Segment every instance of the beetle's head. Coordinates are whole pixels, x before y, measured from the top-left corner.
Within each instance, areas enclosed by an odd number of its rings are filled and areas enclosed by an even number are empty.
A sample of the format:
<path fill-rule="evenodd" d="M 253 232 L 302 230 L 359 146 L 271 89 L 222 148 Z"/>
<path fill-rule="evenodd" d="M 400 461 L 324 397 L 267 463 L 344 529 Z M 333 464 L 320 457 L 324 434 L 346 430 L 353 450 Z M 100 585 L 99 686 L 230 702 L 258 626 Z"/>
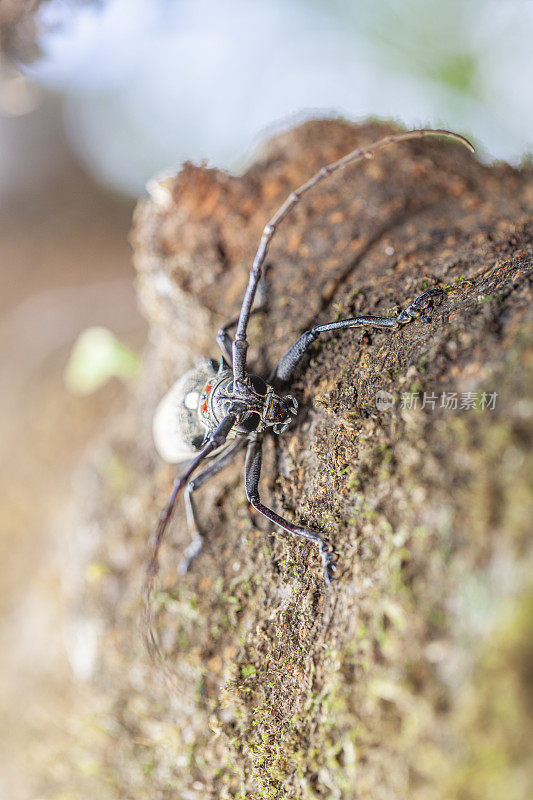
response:
<path fill-rule="evenodd" d="M 270 397 L 264 418 L 266 425 L 272 427 L 274 433 L 279 434 L 283 433 L 289 425 L 291 420 L 291 414 L 296 415 L 298 408 L 297 400 L 291 395 L 286 395 L 282 397 L 273 393 Z"/>

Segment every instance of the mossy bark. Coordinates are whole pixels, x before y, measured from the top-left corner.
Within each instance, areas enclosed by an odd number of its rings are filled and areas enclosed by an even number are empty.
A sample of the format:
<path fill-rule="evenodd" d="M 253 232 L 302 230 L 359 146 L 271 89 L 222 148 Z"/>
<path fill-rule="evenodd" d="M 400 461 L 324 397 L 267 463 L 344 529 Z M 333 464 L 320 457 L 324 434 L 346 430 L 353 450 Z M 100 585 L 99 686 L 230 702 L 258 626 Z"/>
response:
<path fill-rule="evenodd" d="M 219 797 L 526 800 L 533 790 L 531 698 L 531 434 L 533 353 L 531 340 L 532 170 L 483 165 L 459 145 L 427 140 L 392 147 L 320 185 L 283 224 L 269 254 L 269 311 L 251 322 L 250 362 L 262 375 L 309 324 L 362 313 L 393 314 L 434 283 L 447 287 L 431 308 L 429 324 L 419 319 L 397 331 L 349 331 L 319 339 L 293 385 L 301 406 L 299 423 L 268 447 L 261 489 L 279 511 L 327 534 L 340 555 L 334 590 L 325 593 L 318 554 L 309 546 L 252 518 L 245 500 L 241 460 L 201 490 L 200 510 L 207 545 L 189 575 L 178 579 L 175 568 L 188 539 L 182 508 L 177 511 L 162 560 L 157 626 L 177 681 L 172 691 L 143 652 L 140 633 L 140 588 L 149 539 L 173 473 L 154 456 L 149 433 L 154 405 L 171 382 L 200 355 L 217 356 L 214 338 L 218 326 L 237 313 L 262 226 L 283 198 L 321 165 L 390 131 L 376 122 L 358 127 L 339 121 L 309 122 L 270 141 L 242 178 L 192 165 L 155 184 L 136 212 L 133 235 L 140 302 L 153 332 L 144 376 L 85 469 L 79 503 L 84 522 L 79 524 L 78 574 L 86 576 L 76 590 L 76 617 L 96 621 L 100 632 L 93 676 L 107 709 L 93 712 L 105 734 L 93 745 L 103 773 L 82 779 L 100 797 L 192 798 Z M 391 409 L 375 407 L 379 389 L 395 398 Z"/>

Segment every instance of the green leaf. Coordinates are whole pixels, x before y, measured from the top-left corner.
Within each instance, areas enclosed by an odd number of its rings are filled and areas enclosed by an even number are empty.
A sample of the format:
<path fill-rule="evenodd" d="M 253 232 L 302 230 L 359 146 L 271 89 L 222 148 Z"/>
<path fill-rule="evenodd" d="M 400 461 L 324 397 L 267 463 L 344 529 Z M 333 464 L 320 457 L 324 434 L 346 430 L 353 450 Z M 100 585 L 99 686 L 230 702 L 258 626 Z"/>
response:
<path fill-rule="evenodd" d="M 83 396 L 88 395 L 98 390 L 113 377 L 128 379 L 135 375 L 141 367 L 141 360 L 135 353 L 117 339 L 111 331 L 103 327 L 95 326 L 89 328 L 82 332 L 74 344 L 64 374 L 64 378 L 67 389 L 74 395 Z"/>

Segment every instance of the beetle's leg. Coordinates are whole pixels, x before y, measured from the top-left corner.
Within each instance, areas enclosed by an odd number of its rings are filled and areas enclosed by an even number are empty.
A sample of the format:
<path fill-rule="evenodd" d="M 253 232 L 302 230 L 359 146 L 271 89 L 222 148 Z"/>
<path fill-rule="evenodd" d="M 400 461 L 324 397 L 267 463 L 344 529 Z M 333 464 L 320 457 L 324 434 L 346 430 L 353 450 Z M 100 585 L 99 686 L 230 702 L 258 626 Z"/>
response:
<path fill-rule="evenodd" d="M 315 326 L 301 335 L 280 360 L 269 377 L 269 383 L 277 379 L 283 383 L 290 380 L 302 358 L 313 342 L 318 338 L 319 334 L 329 331 L 367 326 L 396 329 L 413 318 L 419 316 L 421 311 L 427 306 L 430 297 L 443 292 L 441 288 L 435 287 L 425 292 L 414 300 L 409 306 L 396 317 L 388 317 L 373 315 L 359 316 Z"/>
<path fill-rule="evenodd" d="M 276 379 L 282 382 L 286 382 L 290 380 L 302 358 L 311 345 L 321 333 L 335 330 L 359 327 L 368 325 L 378 327 L 397 328 L 398 323 L 396 318 L 392 317 L 372 316 L 368 315 L 341 320 L 316 326 L 301 335 L 280 360 L 269 377 L 269 384 Z"/>
<path fill-rule="evenodd" d="M 162 659 L 162 656 L 153 625 L 152 592 L 159 568 L 159 551 L 177 499 L 182 490 L 188 483 L 193 473 L 209 454 L 223 445 L 237 418 L 236 413 L 232 413 L 230 408 L 230 413 L 224 418 L 216 429 L 211 434 L 205 446 L 182 476 L 176 476 L 168 502 L 160 514 L 152 549 L 152 554 L 146 570 L 143 592 L 146 629 L 145 634 L 147 648 L 152 657 Z"/>
<path fill-rule="evenodd" d="M 178 572 L 182 575 L 186 573 L 194 560 L 200 554 L 203 544 L 203 537 L 198 525 L 195 505 L 192 497 L 193 493 L 230 463 L 234 457 L 245 445 L 246 439 L 240 438 L 233 443 L 228 450 L 220 454 L 201 472 L 188 483 L 184 493 L 184 498 L 188 525 L 191 533 L 191 541 L 184 552 L 184 556 L 178 567 Z"/>
<path fill-rule="evenodd" d="M 217 343 L 223 355 L 223 357 L 228 366 L 231 365 L 232 355 L 232 340 L 227 330 L 236 322 L 233 320 L 218 331 L 216 338 Z"/>
<path fill-rule="evenodd" d="M 417 297 L 405 310 L 399 313 L 397 320 L 398 324 L 403 324 L 409 321 L 413 318 L 420 316 L 422 310 L 424 310 L 429 305 L 429 298 L 435 295 L 444 293 L 443 289 L 439 287 L 433 287 Z M 423 322 L 429 322 L 428 317 L 423 317 Z"/>
<path fill-rule="evenodd" d="M 272 522 L 288 532 L 314 542 L 318 547 L 321 556 L 324 569 L 325 581 L 329 586 L 336 566 L 334 552 L 320 534 L 308 528 L 291 522 L 280 516 L 272 510 L 261 503 L 258 487 L 260 477 L 262 458 L 262 437 L 256 437 L 249 442 L 246 458 L 245 473 L 245 485 L 247 497 L 252 507 Z"/>

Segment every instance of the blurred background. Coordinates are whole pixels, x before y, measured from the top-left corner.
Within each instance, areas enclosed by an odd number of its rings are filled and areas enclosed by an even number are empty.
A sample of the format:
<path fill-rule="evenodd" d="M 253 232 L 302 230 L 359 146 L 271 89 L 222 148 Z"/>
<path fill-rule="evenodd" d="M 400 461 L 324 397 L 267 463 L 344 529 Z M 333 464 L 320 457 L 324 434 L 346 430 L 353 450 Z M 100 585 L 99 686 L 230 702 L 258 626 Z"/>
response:
<path fill-rule="evenodd" d="M 60 519 L 69 500 L 71 476 L 87 444 L 124 390 L 124 377 L 134 373 L 147 336 L 136 306 L 128 234 L 134 202 L 154 174 L 178 168 L 184 160 L 202 161 L 237 172 L 245 168 L 256 145 L 267 135 L 312 115 L 340 115 L 356 120 L 371 116 L 395 120 L 408 127 L 445 127 L 470 136 L 485 160 L 504 159 L 517 166 L 531 154 L 533 63 L 530 55 L 533 32 L 532 0 L 259 0 L 50 0 L 46 1 L 0 0 L 0 368 L 0 518 L 1 620 L 0 711 L 6 723 L 1 736 L 7 758 L 0 765 L 0 797 L 34 797 L 42 788 L 37 775 L 51 745 L 42 740 L 43 724 L 53 718 L 61 725 L 61 708 L 84 700 L 83 669 L 71 659 L 62 627 Z M 96 357 L 99 367 L 87 377 L 71 359 L 66 385 L 63 377 L 78 336 L 92 326 L 104 326 L 75 359 Z"/>

